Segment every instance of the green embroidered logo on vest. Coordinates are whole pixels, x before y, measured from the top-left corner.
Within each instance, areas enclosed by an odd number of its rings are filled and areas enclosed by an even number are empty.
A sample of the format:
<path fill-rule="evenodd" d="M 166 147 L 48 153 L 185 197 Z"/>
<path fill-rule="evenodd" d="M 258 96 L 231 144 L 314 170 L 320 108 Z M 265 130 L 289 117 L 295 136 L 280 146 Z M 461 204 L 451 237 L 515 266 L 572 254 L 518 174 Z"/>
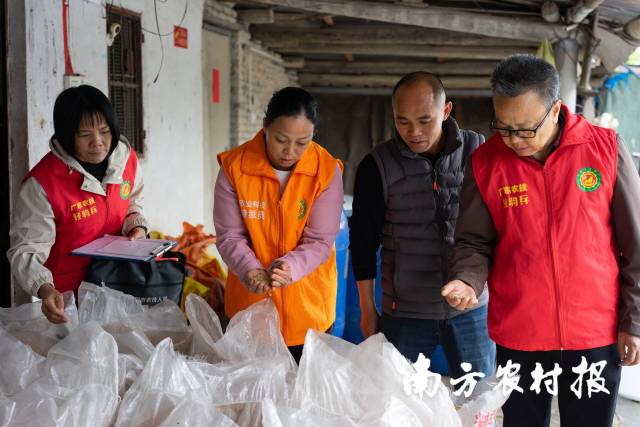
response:
<path fill-rule="evenodd" d="M 307 211 L 307 204 L 305 200 L 304 199 L 300 199 L 298 202 L 298 210 L 297 219 L 299 220 L 303 219 Z"/>
<path fill-rule="evenodd" d="M 123 200 L 127 200 L 129 198 L 131 191 L 131 184 L 129 180 L 124 180 L 120 187 L 120 195 Z"/>
<path fill-rule="evenodd" d="M 602 182 L 601 175 L 599 171 L 593 168 L 587 167 L 579 170 L 576 177 L 576 181 L 579 188 L 583 191 L 588 192 L 592 192 L 598 189 Z"/>

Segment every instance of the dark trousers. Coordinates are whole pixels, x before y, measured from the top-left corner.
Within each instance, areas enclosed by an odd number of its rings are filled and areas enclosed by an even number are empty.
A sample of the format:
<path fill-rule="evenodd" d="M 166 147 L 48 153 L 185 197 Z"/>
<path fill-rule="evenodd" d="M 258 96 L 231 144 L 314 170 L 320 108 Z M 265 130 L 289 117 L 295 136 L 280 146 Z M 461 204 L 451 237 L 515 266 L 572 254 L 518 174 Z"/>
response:
<path fill-rule="evenodd" d="M 464 362 L 472 364 L 472 372 L 482 372 L 488 377 L 494 373 L 495 351 L 495 345 L 488 335 L 487 328 L 487 306 L 485 305 L 476 309 L 469 311 L 447 320 L 435 320 L 394 317 L 383 313 L 380 320 L 379 329 L 392 344 L 412 363 L 416 361 L 421 352 L 425 357 L 430 358 L 437 346 L 442 345 L 447 361 L 450 378 L 457 378 L 465 374 L 459 365 Z"/>
<path fill-rule="evenodd" d="M 558 378 L 558 402 L 562 427 L 606 427 L 612 425 L 615 410 L 620 378 L 619 356 L 615 345 L 585 350 L 539 351 L 526 352 L 513 350 L 497 345 L 497 364 L 504 367 L 508 360 L 521 365 L 519 386 L 523 388 L 524 394 L 514 390 L 502 408 L 504 416 L 504 427 L 548 427 L 550 420 L 552 396 L 548 393 L 543 381 L 539 395 L 530 389 L 533 380 L 531 373 L 536 369 L 536 363 L 540 363 L 545 373 L 552 371 L 556 362 L 563 371 Z M 569 387 L 579 378 L 579 374 L 573 372 L 572 368 L 580 365 L 582 357 L 585 357 L 588 365 L 606 360 L 606 366 L 600 375 L 609 394 L 603 392 L 593 393 L 589 399 L 587 381 L 590 377 L 589 373 L 584 375 L 582 383 L 582 396 L 580 400 Z"/>
<path fill-rule="evenodd" d="M 298 365 L 302 356 L 304 346 L 303 345 L 299 345 L 297 346 L 289 346 L 288 348 L 290 352 Z M 333 332 L 333 325 L 327 329 L 328 330 L 324 332 L 331 335 Z"/>

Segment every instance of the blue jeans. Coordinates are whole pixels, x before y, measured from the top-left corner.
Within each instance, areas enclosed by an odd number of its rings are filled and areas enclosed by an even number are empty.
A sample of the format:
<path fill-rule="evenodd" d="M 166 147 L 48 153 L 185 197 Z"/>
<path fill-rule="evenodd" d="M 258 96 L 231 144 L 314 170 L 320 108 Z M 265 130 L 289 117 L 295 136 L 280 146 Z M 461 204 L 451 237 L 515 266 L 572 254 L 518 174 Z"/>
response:
<path fill-rule="evenodd" d="M 483 372 L 487 378 L 494 373 L 495 363 L 495 343 L 489 338 L 487 328 L 487 305 L 483 306 L 447 320 L 434 320 L 394 317 L 383 313 L 380 322 L 380 330 L 391 343 L 408 359 L 412 362 L 416 361 L 421 352 L 429 359 L 439 343 L 443 348 L 449 368 L 449 377 L 457 378 L 465 374 L 460 365 L 463 361 L 472 364 L 472 372 Z"/>

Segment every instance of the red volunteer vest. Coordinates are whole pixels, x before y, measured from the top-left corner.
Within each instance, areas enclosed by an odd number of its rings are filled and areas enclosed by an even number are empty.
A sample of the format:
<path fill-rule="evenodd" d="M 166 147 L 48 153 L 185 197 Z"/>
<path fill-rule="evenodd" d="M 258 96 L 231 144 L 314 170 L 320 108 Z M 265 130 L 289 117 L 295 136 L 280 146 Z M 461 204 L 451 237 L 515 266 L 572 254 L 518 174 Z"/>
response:
<path fill-rule="evenodd" d="M 55 288 L 60 292 L 71 290 L 75 292 L 86 274 L 91 258 L 87 257 L 70 255 L 71 251 L 92 241 L 106 234 L 120 235 L 129 204 L 129 196 L 134 185 L 137 166 L 137 158 L 133 148 L 123 172 L 122 184 L 108 184 L 105 197 L 81 189 L 85 177 L 80 173 L 71 169 L 59 158 L 50 152 L 28 173 L 25 179 L 32 177 L 38 180 L 45 192 L 53 210 L 56 229 L 56 240 L 44 265 L 52 272 Z"/>
<path fill-rule="evenodd" d="M 491 338 L 498 344 L 511 349 L 527 351 L 568 350 L 581 350 L 613 344 L 617 341 L 619 282 L 618 251 L 614 241 L 610 209 L 617 172 L 617 139 L 614 131 L 594 126 L 580 116 L 571 114 L 564 105 L 565 125 L 559 145 L 543 165 L 532 159 L 520 157 L 506 146 L 499 135 L 494 135 L 472 155 L 473 172 L 482 197 L 490 212 L 497 232 L 497 240 L 488 282 L 490 292 L 488 324 Z"/>

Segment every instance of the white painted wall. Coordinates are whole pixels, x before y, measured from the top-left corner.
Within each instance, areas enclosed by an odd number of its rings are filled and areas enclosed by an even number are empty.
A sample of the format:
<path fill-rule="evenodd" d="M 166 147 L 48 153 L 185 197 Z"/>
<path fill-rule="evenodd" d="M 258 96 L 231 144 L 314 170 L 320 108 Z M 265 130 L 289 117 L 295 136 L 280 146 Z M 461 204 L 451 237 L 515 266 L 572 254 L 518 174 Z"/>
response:
<path fill-rule="evenodd" d="M 189 32 L 189 49 L 174 47 L 172 35 L 163 38 L 164 60 L 163 67 L 157 82 L 153 83 L 161 58 L 160 39 L 146 32 L 142 52 L 143 108 L 143 124 L 146 131 L 145 153 L 141 163 L 145 177 L 145 212 L 153 229 L 161 230 L 173 235 L 180 234 L 182 219 L 196 224 L 204 221 L 204 191 L 203 170 L 203 132 L 202 75 L 201 56 L 203 0 L 176 0 L 157 3 L 161 34 L 172 32 L 173 26 L 179 24 L 187 1 L 189 10 L 182 24 Z M 55 98 L 63 88 L 64 63 L 61 2 L 50 0 L 25 0 L 27 13 L 27 90 L 29 101 L 29 163 L 32 167 L 48 150 L 48 141 L 53 132 L 52 113 Z M 108 83 L 106 33 L 106 17 L 103 0 L 70 0 L 70 50 L 72 63 L 76 72 L 86 76 L 86 82 L 107 92 Z M 140 13 L 142 27 L 155 32 L 156 26 L 153 0 L 118 0 L 114 5 Z"/>
<path fill-rule="evenodd" d="M 205 191 L 204 216 L 205 232 L 214 234 L 213 216 L 212 212 L 213 206 L 213 187 L 220 168 L 217 161 L 217 154 L 230 148 L 231 93 L 230 89 L 231 81 L 231 37 L 204 29 L 203 34 L 203 60 L 202 64 L 203 88 L 202 94 L 203 104 L 203 129 L 204 133 L 203 178 Z M 214 68 L 218 69 L 220 74 L 220 103 L 212 103 L 213 82 L 212 73 Z"/>
<path fill-rule="evenodd" d="M 29 168 L 33 167 L 49 150 L 48 146 L 49 140 L 53 132 L 53 102 L 58 93 L 63 89 L 64 61 L 62 31 L 62 9 L 61 2 L 48 0 L 25 0 L 26 49 L 28 114 L 27 113 L 28 129 L 28 138 Z"/>

